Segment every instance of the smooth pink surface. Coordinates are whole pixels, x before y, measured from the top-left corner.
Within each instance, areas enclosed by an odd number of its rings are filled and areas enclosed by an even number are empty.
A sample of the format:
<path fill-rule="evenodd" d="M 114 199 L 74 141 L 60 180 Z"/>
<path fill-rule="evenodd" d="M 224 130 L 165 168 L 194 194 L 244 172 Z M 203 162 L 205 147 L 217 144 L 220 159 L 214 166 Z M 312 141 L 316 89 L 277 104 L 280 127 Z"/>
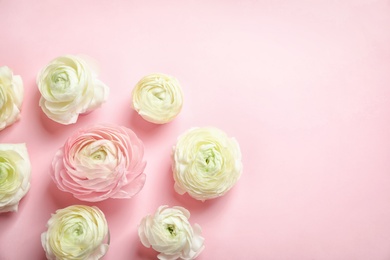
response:
<path fill-rule="evenodd" d="M 130 127 L 144 141 L 147 179 L 143 190 L 130 200 L 110 200 L 94 204 L 105 212 L 111 231 L 111 245 L 105 260 L 155 259 L 157 253 L 142 246 L 137 235 L 137 226 L 143 216 L 153 212 L 161 205 L 179 205 L 191 210 L 190 222 L 202 225 L 206 248 L 198 259 L 349 260 L 390 260 L 390 4 L 389 0 L 313 1 L 271 0 L 183 1 L 83 1 L 69 0 L 19 1 L 1 0 L 0 5 L 0 65 L 7 65 L 24 80 L 25 94 L 21 120 L 0 133 L 0 143 L 27 143 L 32 165 L 31 190 L 21 202 L 18 213 L 0 214 L 0 260 L 45 259 L 39 239 L 52 212 L 69 205 L 84 203 L 58 190 L 50 179 L 49 169 L 53 156 L 69 135 L 81 127 L 102 122 L 113 123 Z M 193 126 L 215 126 L 235 137 L 240 144 L 243 156 L 244 173 L 236 186 L 224 197 L 202 203 L 174 192 L 170 156 L 178 135 Z M 48 119 L 38 107 L 39 93 L 35 81 L 38 71 L 52 59 L 63 54 L 82 54 L 92 57 L 100 66 L 99 78 L 111 88 L 109 100 L 100 109 L 80 118 L 76 125 L 62 126 Z M 185 100 L 182 112 L 173 122 L 165 125 L 155 125 L 145 122 L 130 107 L 132 89 L 141 77 L 153 72 L 163 72 L 177 77 L 182 85 Z"/>

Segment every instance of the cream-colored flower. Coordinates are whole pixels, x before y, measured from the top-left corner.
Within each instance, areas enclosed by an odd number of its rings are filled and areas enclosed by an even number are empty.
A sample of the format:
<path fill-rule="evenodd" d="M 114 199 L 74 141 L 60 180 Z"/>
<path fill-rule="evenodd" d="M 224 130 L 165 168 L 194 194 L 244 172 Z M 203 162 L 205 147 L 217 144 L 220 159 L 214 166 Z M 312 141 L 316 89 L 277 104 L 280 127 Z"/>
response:
<path fill-rule="evenodd" d="M 17 75 L 13 75 L 11 69 L 6 66 L 2 66 L 0 69 L 0 130 L 1 130 L 17 121 L 20 117 L 20 112 L 23 100 L 24 91 L 23 84 L 21 77 Z"/>
<path fill-rule="evenodd" d="M 148 215 L 143 218 L 138 228 L 139 237 L 142 243 L 146 247 L 150 247 L 159 252 L 158 259 L 166 260 L 183 259 L 189 260 L 194 259 L 199 255 L 204 248 L 204 239 L 201 233 L 201 228 L 197 223 L 192 227 L 188 220 L 190 216 L 190 212 L 186 209 L 178 206 L 170 208 L 167 206 L 160 206 L 154 214 L 155 215 Z"/>
<path fill-rule="evenodd" d="M 31 166 L 27 149 L 26 144 L 0 144 L 0 212 L 18 211 L 19 202 L 26 194 L 30 187 Z"/>
<path fill-rule="evenodd" d="M 95 72 L 91 68 L 84 60 L 76 56 L 67 55 L 59 57 L 53 60 L 44 68 L 40 72 L 37 77 L 37 83 L 41 96 L 39 104 L 46 115 L 51 119 L 62 124 L 72 124 L 76 122 L 79 115 L 94 110 L 107 100 L 109 93 L 109 89 L 104 83 L 97 79 Z"/>
<path fill-rule="evenodd" d="M 187 193 L 194 198 L 202 201 L 215 198 L 223 195 L 230 190 L 240 177 L 242 170 L 241 154 L 239 145 L 235 139 L 229 137 L 222 131 L 216 128 L 210 127 L 192 128 L 179 137 L 176 146 L 173 147 L 173 174 L 175 182 L 174 188 L 180 194 Z"/>
<path fill-rule="evenodd" d="M 47 224 L 48 230 L 41 235 L 41 242 L 46 254 L 47 259 L 52 260 L 97 260 L 102 258 L 108 250 L 109 246 L 109 232 L 107 222 L 103 213 L 99 208 L 81 205 L 73 205 L 56 211 L 56 213 L 52 215 Z"/>
<path fill-rule="evenodd" d="M 162 73 L 157 73 L 155 74 L 151 74 L 144 77 L 137 83 L 132 92 L 132 104 L 134 109 L 147 121 L 157 124 L 163 124 L 171 121 L 180 113 L 183 102 L 183 96 L 180 85 L 176 78 Z"/>

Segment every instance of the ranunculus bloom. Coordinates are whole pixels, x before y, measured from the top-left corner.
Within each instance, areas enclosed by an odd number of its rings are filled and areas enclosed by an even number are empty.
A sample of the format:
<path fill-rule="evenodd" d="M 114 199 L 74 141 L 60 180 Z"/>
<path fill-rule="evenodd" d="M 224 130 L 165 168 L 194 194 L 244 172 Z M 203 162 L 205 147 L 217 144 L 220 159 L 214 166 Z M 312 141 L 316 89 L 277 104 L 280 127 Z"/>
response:
<path fill-rule="evenodd" d="M 52 163 L 52 178 L 60 190 L 72 193 L 78 199 L 91 202 L 104 200 L 108 198 L 130 198 L 141 190 L 147 176 L 143 173 L 146 163 L 143 159 L 144 150 L 142 141 L 138 138 L 134 132 L 125 127 L 110 125 L 96 125 L 79 130 L 71 136 L 70 136 L 62 148 L 57 151 Z"/>
<path fill-rule="evenodd" d="M 44 68 L 40 72 L 37 77 L 37 83 L 41 96 L 39 103 L 44 113 L 51 119 L 62 124 L 72 124 L 76 122 L 79 115 L 94 110 L 107 100 L 109 93 L 109 89 L 104 83 L 97 79 L 96 74 L 84 60 L 76 56 L 67 55 L 59 57 L 53 60 Z"/>
<path fill-rule="evenodd" d="M 107 222 L 103 213 L 99 208 L 81 205 L 73 205 L 56 211 L 56 213 L 52 215 L 47 224 L 47 231 L 41 234 L 41 242 L 46 254 L 47 259 L 52 260 L 97 260 L 102 258 L 108 250 L 109 246 L 109 232 Z"/>
<path fill-rule="evenodd" d="M 20 117 L 20 112 L 23 100 L 24 91 L 23 84 L 21 77 L 17 75 L 13 75 L 12 71 L 6 66 L 2 66 L 0 69 L 0 130 L 1 130 L 17 121 Z"/>
<path fill-rule="evenodd" d="M 137 83 L 132 92 L 132 104 L 134 109 L 138 112 L 141 117 L 150 122 L 158 124 L 163 124 L 171 121 L 178 115 L 181 110 L 183 102 L 183 95 L 178 81 L 174 77 L 159 73 L 147 75 Z"/>
<path fill-rule="evenodd" d="M 194 259 L 199 255 L 204 248 L 204 239 L 201 233 L 201 228 L 197 223 L 192 227 L 189 221 L 190 213 L 187 209 L 178 206 L 170 208 L 167 206 L 160 206 L 154 214 L 155 215 L 148 215 L 143 218 L 138 228 L 138 234 L 141 241 L 144 246 L 149 248 L 150 247 L 159 252 L 158 259 L 166 260 L 183 259 L 189 260 Z"/>
<path fill-rule="evenodd" d="M 235 139 L 229 137 L 222 131 L 216 128 L 210 127 L 192 128 L 179 137 L 176 146 L 173 147 L 173 175 L 175 182 L 174 188 L 180 194 L 187 193 L 194 198 L 202 201 L 215 198 L 223 195 L 230 190 L 240 177 L 242 170 L 241 154 L 239 146 Z"/>
<path fill-rule="evenodd" d="M 0 212 L 18 211 L 19 202 L 25 195 L 28 191 L 30 187 L 31 166 L 27 149 L 26 144 L 0 144 Z"/>

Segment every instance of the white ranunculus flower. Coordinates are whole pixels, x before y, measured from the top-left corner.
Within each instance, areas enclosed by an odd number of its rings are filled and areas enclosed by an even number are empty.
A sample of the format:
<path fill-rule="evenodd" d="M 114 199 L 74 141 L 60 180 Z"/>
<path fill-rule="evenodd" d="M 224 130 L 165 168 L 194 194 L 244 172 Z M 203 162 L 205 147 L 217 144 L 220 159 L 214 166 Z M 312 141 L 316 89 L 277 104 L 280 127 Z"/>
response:
<path fill-rule="evenodd" d="M 11 69 L 6 66 L 2 66 L 0 69 L 0 130 L 1 130 L 17 121 L 20 117 L 20 112 L 23 100 L 24 93 L 23 82 L 20 76 L 16 75 L 13 75 Z"/>
<path fill-rule="evenodd" d="M 0 212 L 18 211 L 19 202 L 26 194 L 30 188 L 31 166 L 26 145 L 23 143 L 21 144 L 0 144 Z"/>
<path fill-rule="evenodd" d="M 138 112 L 141 117 L 150 122 L 157 124 L 163 124 L 171 121 L 180 113 L 183 102 L 183 96 L 180 85 L 177 79 L 168 75 L 160 73 L 151 74 L 144 77 L 137 83 L 132 92 L 132 107 Z"/>
<path fill-rule="evenodd" d="M 64 125 L 76 123 L 79 115 L 92 111 L 98 107 L 107 100 L 109 93 L 109 89 L 104 83 L 97 79 L 95 72 L 91 68 L 84 60 L 76 56 L 67 55 L 59 57 L 53 60 L 44 68 L 40 72 L 37 77 L 37 83 L 41 96 L 39 104 L 46 115 L 51 119 Z"/>
<path fill-rule="evenodd" d="M 138 228 L 139 237 L 142 243 L 146 247 L 150 247 L 159 252 L 158 259 L 166 260 L 183 259 L 187 260 L 194 259 L 199 255 L 204 248 L 204 239 L 201 233 L 201 228 L 197 223 L 192 227 L 188 220 L 190 216 L 190 212 L 185 208 L 177 206 L 170 208 L 167 206 L 160 206 L 154 214 L 155 215 L 148 215 L 143 218 Z"/>
<path fill-rule="evenodd" d="M 179 137 L 176 146 L 173 147 L 173 174 L 175 182 L 174 189 L 180 194 L 187 193 L 194 198 L 202 201 L 215 198 L 223 195 L 232 188 L 234 184 L 238 181 L 242 171 L 242 167 L 240 147 L 234 138 L 230 138 L 222 131 L 216 128 L 210 127 L 192 128 Z"/>
<path fill-rule="evenodd" d="M 47 259 L 52 260 L 97 260 L 102 258 L 108 250 L 109 246 L 109 232 L 107 222 L 103 212 L 99 208 L 82 205 L 73 205 L 56 211 L 56 213 L 52 215 L 47 224 L 48 230 L 41 235 L 41 242 L 46 254 Z"/>

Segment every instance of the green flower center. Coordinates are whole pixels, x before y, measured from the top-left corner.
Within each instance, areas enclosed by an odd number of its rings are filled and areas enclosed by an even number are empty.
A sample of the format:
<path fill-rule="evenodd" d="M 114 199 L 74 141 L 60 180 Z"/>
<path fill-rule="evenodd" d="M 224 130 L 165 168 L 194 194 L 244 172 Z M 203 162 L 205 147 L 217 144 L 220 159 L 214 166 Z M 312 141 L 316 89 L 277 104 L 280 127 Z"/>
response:
<path fill-rule="evenodd" d="M 52 77 L 52 82 L 54 83 L 52 87 L 54 91 L 61 92 L 65 92 L 69 87 L 70 83 L 68 74 L 66 72 L 60 71 L 62 72 L 55 72 Z"/>
<path fill-rule="evenodd" d="M 107 155 L 107 153 L 104 148 L 102 148 L 92 153 L 91 156 L 92 159 L 98 161 L 104 161 L 106 159 Z"/>
<path fill-rule="evenodd" d="M 221 169 L 223 160 L 220 153 L 213 144 L 204 144 L 199 147 L 199 148 L 196 161 L 199 168 L 200 169 L 204 172 L 210 174 L 216 173 L 217 172 Z"/>
<path fill-rule="evenodd" d="M 171 224 L 167 224 L 166 228 L 168 232 L 169 232 L 171 236 L 176 236 L 176 229 L 175 225 Z"/>
<path fill-rule="evenodd" d="M 151 91 L 152 95 L 158 99 L 159 100 L 163 101 L 166 97 L 166 92 L 163 88 L 157 87 L 155 87 L 151 89 Z"/>
<path fill-rule="evenodd" d="M 15 170 L 12 165 L 6 158 L 0 157 L 0 184 L 1 186 L 5 185 L 4 186 L 8 183 L 9 184 L 14 181 L 14 174 L 13 174 Z"/>
<path fill-rule="evenodd" d="M 73 234 L 77 236 L 82 235 L 84 232 L 81 226 L 79 224 L 74 230 Z"/>
<path fill-rule="evenodd" d="M 84 230 L 82 223 L 78 222 L 77 222 L 66 228 L 65 233 L 65 238 L 69 241 L 73 241 L 80 242 L 83 240 Z"/>

